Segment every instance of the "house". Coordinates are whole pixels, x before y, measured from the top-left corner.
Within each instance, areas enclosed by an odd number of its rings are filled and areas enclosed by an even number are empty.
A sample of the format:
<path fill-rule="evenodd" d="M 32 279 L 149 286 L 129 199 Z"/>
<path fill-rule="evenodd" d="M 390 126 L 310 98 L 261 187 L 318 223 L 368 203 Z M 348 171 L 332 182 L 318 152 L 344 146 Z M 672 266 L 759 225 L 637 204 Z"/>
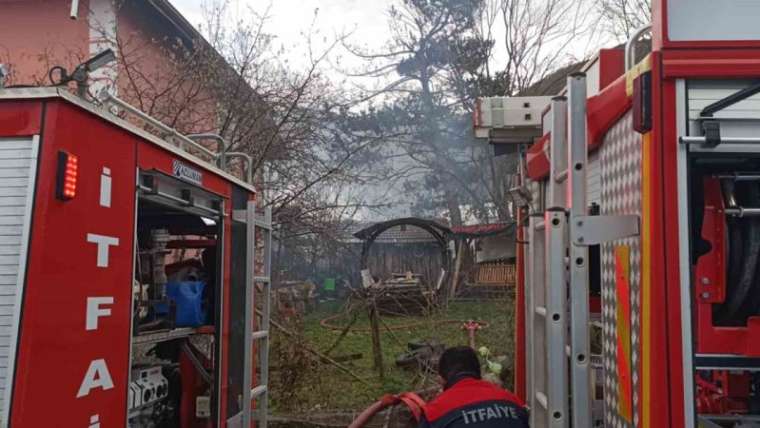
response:
<path fill-rule="evenodd" d="M 185 133 L 213 131 L 216 126 L 217 97 L 208 83 L 194 73 L 179 68 L 187 53 L 210 47 L 197 30 L 166 0 L 82 0 L 76 1 L 52 0 L 0 0 L 0 62 L 9 66 L 10 74 L 6 85 L 49 85 L 51 67 L 60 66 L 70 71 L 77 65 L 106 49 L 112 49 L 117 55 L 118 63 L 101 68 L 91 74 L 90 94 L 95 95 L 104 88 L 147 113 Z M 72 3 L 79 3 L 75 19 L 71 19 Z M 56 79 L 57 71 L 51 78 Z"/>

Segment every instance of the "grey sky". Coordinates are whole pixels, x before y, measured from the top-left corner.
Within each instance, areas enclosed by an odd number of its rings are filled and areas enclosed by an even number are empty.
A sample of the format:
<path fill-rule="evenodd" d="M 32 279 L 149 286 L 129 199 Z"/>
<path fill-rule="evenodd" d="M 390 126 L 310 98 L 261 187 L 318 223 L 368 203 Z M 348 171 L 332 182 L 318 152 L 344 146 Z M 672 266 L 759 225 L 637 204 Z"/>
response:
<path fill-rule="evenodd" d="M 374 47 L 382 46 L 387 29 L 387 10 L 395 0 L 272 0 L 271 2 L 263 0 L 235 0 L 239 7 L 251 7 L 262 13 L 270 6 L 270 21 L 266 29 L 269 33 L 274 34 L 285 48 L 290 61 L 297 63 L 304 59 L 303 52 L 299 47 L 304 39 L 302 35 L 314 22 L 315 28 L 329 39 L 336 33 L 353 32 L 352 43 Z M 172 4 L 192 23 L 196 25 L 203 22 L 202 11 L 203 4 L 207 4 L 209 0 L 171 0 Z M 319 10 L 315 21 L 315 9 Z"/>
<path fill-rule="evenodd" d="M 276 36 L 276 44 L 284 47 L 282 59 L 287 59 L 291 66 L 308 65 L 308 58 L 303 33 L 308 32 L 313 22 L 312 40 L 316 51 L 327 41 L 334 41 L 336 33 L 352 33 L 349 44 L 367 48 L 379 52 L 387 41 L 388 31 L 388 10 L 392 4 L 399 4 L 402 0 L 230 0 L 232 7 L 238 7 L 242 9 L 236 16 L 244 16 L 247 8 L 252 8 L 262 14 L 269 8 L 269 22 L 265 29 L 268 33 Z M 575 41 L 565 50 L 569 53 L 559 60 L 564 63 L 594 54 L 595 47 L 600 47 L 612 42 L 602 42 L 597 35 L 587 35 Z M 179 11 L 184 14 L 191 23 L 197 25 L 203 22 L 202 10 L 204 4 L 208 4 L 216 0 L 170 0 Z M 368 64 L 339 48 L 331 56 L 331 60 L 334 64 L 337 54 L 342 57 L 340 67 L 342 71 L 363 68 Z M 494 49 L 493 57 L 495 61 L 506 61 L 506 53 L 502 41 L 504 30 L 503 25 L 497 20 L 493 36 L 497 42 Z"/>

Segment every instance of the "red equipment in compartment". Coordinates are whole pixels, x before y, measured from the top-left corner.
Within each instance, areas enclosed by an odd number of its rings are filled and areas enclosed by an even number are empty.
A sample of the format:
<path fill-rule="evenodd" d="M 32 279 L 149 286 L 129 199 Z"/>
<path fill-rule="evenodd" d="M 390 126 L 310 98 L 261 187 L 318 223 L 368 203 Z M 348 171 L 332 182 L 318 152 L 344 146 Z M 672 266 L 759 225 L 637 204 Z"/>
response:
<path fill-rule="evenodd" d="M 707 379 L 699 375 L 696 376 L 697 394 L 697 412 L 703 414 L 721 414 L 736 413 L 743 414 L 748 412 L 748 401 L 751 385 L 751 375 L 748 373 L 734 373 L 723 370 L 720 371 L 714 371 L 710 373 L 711 379 Z"/>
<path fill-rule="evenodd" d="M 760 317 L 750 316 L 746 326 L 730 327 L 715 326 L 713 320 L 713 304 L 724 303 L 726 296 L 726 268 L 727 254 L 725 209 L 719 178 L 707 176 L 704 180 L 704 216 L 701 234 L 703 239 L 709 242 L 711 247 L 710 251 L 699 258 L 696 264 L 695 279 L 697 322 L 697 353 L 732 354 L 754 357 L 760 356 L 760 342 L 755 338 L 760 337 Z"/>

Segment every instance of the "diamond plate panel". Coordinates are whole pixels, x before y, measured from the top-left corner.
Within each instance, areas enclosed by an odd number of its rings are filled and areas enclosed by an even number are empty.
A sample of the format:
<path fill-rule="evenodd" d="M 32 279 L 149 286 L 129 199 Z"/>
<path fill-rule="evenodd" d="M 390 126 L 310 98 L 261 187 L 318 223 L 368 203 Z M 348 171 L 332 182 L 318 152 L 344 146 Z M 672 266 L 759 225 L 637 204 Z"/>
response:
<path fill-rule="evenodd" d="M 634 237 L 603 244 L 601 250 L 603 347 L 604 359 L 605 411 L 605 426 L 626 428 L 638 426 L 639 420 L 638 403 L 640 356 L 640 320 L 641 250 L 639 237 Z M 601 211 L 602 215 L 627 214 L 641 215 L 641 136 L 632 129 L 632 114 L 630 110 L 620 121 L 609 130 L 600 149 L 601 175 Z M 617 412 L 619 402 L 618 389 L 620 380 L 617 364 L 617 308 L 614 248 L 619 245 L 626 245 L 630 247 L 630 275 L 631 337 L 632 420 L 629 422 Z"/>

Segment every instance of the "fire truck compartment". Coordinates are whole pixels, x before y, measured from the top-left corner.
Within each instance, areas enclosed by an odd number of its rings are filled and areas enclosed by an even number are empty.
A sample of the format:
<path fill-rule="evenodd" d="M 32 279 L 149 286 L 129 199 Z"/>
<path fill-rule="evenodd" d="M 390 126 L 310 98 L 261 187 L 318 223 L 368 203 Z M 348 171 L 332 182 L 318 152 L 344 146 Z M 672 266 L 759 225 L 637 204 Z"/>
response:
<path fill-rule="evenodd" d="M 12 377 L 17 339 L 21 300 L 25 273 L 27 248 L 30 228 L 39 141 L 37 137 L 18 137 L 14 138 L 0 138 L 0 333 L 0 371 L 0 420 L 7 420 Z"/>
<path fill-rule="evenodd" d="M 711 304 L 710 314 L 704 307 L 699 313 L 698 323 L 704 330 L 707 326 L 748 328 L 750 318 L 760 315 L 760 212 L 760 146 L 751 144 L 734 144 L 731 139 L 752 137 L 760 133 L 760 98 L 749 91 L 758 83 L 744 80 L 696 80 L 687 82 L 687 103 L 689 135 L 707 135 L 711 133 L 721 140 L 727 139 L 726 143 L 689 146 L 689 174 L 692 262 L 695 266 L 694 298 L 697 304 Z M 701 334 L 698 349 L 704 349 L 707 336 Z M 711 318 L 707 322 L 700 317 Z"/>
<path fill-rule="evenodd" d="M 760 330 L 760 146 L 743 141 L 757 136 L 760 131 L 760 98 L 754 94 L 757 82 L 741 80 L 697 80 L 686 82 L 688 136 L 704 137 L 710 144 L 688 144 L 688 180 L 690 260 L 692 265 L 691 297 L 693 301 L 695 358 L 696 410 L 700 416 L 729 427 L 739 421 L 754 420 L 760 416 L 760 349 L 756 338 Z"/>
<path fill-rule="evenodd" d="M 170 426 L 194 426 L 210 419 L 217 413 L 218 391 L 219 329 L 222 262 L 219 242 L 223 242 L 223 197 L 157 171 L 142 171 L 138 187 L 135 268 L 135 279 L 133 287 L 133 338 L 132 342 L 130 393 L 127 403 L 130 427 L 147 427 L 156 424 Z"/>

